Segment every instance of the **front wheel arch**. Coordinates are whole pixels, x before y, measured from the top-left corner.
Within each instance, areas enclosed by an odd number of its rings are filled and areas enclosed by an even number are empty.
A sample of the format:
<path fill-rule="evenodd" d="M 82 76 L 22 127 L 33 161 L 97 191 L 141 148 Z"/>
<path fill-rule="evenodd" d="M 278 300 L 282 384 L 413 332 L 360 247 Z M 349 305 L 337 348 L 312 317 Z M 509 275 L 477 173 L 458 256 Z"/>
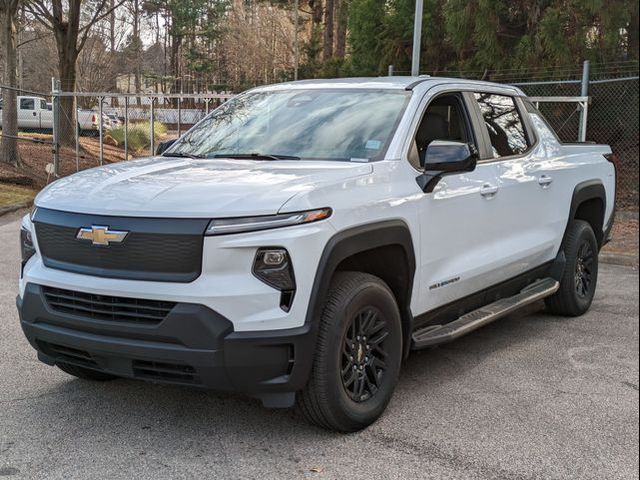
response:
<path fill-rule="evenodd" d="M 324 306 L 326 293 L 336 272 L 347 270 L 359 271 L 377 276 L 387 283 L 396 297 L 402 320 L 404 343 L 404 358 L 408 355 L 410 344 L 410 337 L 413 319 L 410 308 L 411 298 L 416 267 L 415 253 L 411 233 L 407 224 L 401 220 L 389 220 L 359 226 L 338 232 L 326 244 L 318 265 L 309 301 L 305 323 L 311 325 L 313 331 L 317 333 L 317 324 Z M 393 271 L 369 260 L 383 258 L 379 256 L 382 252 L 389 258 L 393 258 Z"/>

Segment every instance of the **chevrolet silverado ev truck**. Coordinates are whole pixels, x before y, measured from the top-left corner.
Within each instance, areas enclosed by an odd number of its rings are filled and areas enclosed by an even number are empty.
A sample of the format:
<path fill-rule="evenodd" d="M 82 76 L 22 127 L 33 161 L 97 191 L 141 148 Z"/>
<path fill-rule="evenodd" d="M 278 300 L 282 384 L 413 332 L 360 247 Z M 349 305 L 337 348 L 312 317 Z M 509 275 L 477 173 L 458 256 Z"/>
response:
<path fill-rule="evenodd" d="M 615 171 L 608 145 L 562 143 L 521 89 L 492 83 L 428 77 L 388 77 L 294 82 L 256 88 L 235 97 L 212 112 L 157 157 L 93 168 L 56 181 L 38 194 L 33 211 L 23 219 L 21 231 L 22 263 L 17 301 L 22 329 L 41 361 L 82 379 L 105 380 L 123 377 L 241 392 L 260 399 L 268 407 L 288 407 L 297 402 L 303 415 L 315 424 L 342 432 L 363 429 L 381 415 L 393 394 L 403 360 L 412 351 L 448 342 L 543 298 L 550 313 L 575 317 L 588 311 L 596 288 L 599 250 L 607 241 L 614 219 Z"/>

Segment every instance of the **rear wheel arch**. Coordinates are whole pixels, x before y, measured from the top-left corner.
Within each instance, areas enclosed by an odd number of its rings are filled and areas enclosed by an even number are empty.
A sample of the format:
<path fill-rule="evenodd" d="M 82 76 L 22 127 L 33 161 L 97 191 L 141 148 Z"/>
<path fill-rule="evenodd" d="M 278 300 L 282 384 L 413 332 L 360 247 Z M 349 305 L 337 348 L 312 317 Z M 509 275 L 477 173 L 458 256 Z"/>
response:
<path fill-rule="evenodd" d="M 385 282 L 394 294 L 402 317 L 404 348 L 405 356 L 409 350 L 412 319 L 410 304 L 416 265 L 413 242 L 408 225 L 400 220 L 390 220 L 355 227 L 339 232 L 328 241 L 322 254 L 317 270 L 307 312 L 306 323 L 311 325 L 313 329 L 318 328 L 315 324 L 320 317 L 324 306 L 325 295 L 336 272 L 343 271 L 357 271 L 372 274 Z"/>
<path fill-rule="evenodd" d="M 599 180 L 591 180 L 580 183 L 576 186 L 573 193 L 568 221 L 563 238 L 563 245 L 564 245 L 569 227 L 574 220 L 583 220 L 590 224 L 594 232 L 599 248 L 604 244 L 604 232 L 603 232 L 606 208 L 606 192 L 603 183 Z"/>

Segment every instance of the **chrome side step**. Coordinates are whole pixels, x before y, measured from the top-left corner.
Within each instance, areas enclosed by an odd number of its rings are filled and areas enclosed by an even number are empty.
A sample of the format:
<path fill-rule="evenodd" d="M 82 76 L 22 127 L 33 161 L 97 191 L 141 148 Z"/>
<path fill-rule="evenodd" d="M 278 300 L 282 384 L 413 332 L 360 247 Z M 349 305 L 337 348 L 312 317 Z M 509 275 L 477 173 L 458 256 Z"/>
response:
<path fill-rule="evenodd" d="M 418 349 L 436 345 L 454 340 L 466 334 L 507 315 L 527 305 L 554 294 L 559 288 L 559 282 L 551 278 L 546 278 L 537 281 L 530 285 L 514 296 L 502 299 L 466 314 L 451 322 L 444 325 L 432 325 L 414 331 L 412 335 L 412 349 Z"/>

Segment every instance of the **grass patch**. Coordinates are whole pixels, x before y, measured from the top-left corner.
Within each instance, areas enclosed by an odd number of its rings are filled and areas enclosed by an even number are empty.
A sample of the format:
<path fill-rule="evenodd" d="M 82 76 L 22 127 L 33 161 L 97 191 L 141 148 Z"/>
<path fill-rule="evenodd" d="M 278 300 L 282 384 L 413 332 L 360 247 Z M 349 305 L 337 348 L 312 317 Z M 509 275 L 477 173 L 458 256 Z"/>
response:
<path fill-rule="evenodd" d="M 133 152 L 138 153 L 146 149 L 150 146 L 150 130 L 149 123 L 144 122 L 138 123 L 130 123 L 128 130 L 128 148 Z M 125 132 L 124 125 L 107 131 L 105 135 L 111 137 L 117 147 L 124 147 Z M 154 142 L 156 142 L 167 133 L 167 126 L 159 122 L 154 122 Z"/>
<path fill-rule="evenodd" d="M 0 207 L 4 207 L 21 203 L 31 202 L 36 195 L 36 191 L 24 187 L 0 183 Z"/>

